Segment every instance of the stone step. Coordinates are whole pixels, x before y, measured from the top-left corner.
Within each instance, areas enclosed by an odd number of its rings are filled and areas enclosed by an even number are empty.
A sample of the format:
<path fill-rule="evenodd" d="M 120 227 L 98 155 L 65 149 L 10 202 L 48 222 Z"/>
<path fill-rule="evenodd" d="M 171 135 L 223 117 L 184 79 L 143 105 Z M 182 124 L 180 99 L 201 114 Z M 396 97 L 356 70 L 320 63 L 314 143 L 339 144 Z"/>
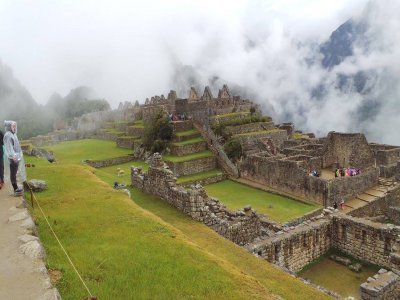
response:
<path fill-rule="evenodd" d="M 365 191 L 364 190 L 364 194 L 365 194 L 377 197 L 381 197 L 385 195 L 387 193 L 380 191 L 379 191 L 373 188 L 371 188 L 369 189 Z"/>
<path fill-rule="evenodd" d="M 368 203 L 378 198 L 376 196 L 372 196 L 367 194 L 361 194 L 356 197 L 357 198 L 363 201 Z"/>

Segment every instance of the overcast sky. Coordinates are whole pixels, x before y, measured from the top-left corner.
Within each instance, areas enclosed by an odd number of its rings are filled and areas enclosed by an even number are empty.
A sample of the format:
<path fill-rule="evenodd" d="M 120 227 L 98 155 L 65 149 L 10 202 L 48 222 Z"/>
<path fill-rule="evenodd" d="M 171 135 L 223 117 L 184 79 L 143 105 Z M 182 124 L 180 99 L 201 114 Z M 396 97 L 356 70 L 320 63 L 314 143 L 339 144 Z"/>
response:
<path fill-rule="evenodd" d="M 253 57 L 243 56 L 243 43 L 246 38 L 262 45 L 267 39 L 269 49 L 265 54 L 272 55 L 291 54 L 287 43 L 295 40 L 303 42 L 310 40 L 319 42 L 327 39 L 332 31 L 349 18 L 358 15 L 367 1 L 363 0 L 318 1 L 314 0 L 246 1 L 176 1 L 97 1 L 80 0 L 34 1 L 0 0 L 0 59 L 14 71 L 14 75 L 31 93 L 37 102 L 45 104 L 52 93 L 57 92 L 64 96 L 73 88 L 83 85 L 92 87 L 99 97 L 105 97 L 115 108 L 120 101 L 140 101 L 157 94 L 167 94 L 169 90 L 177 88 L 171 78 L 177 65 L 190 65 L 198 68 L 200 73 L 206 75 L 217 73 L 232 82 L 246 86 L 246 75 L 253 72 L 257 59 Z M 279 76 L 279 65 L 276 70 Z"/>
<path fill-rule="evenodd" d="M 31 93 L 37 102 L 44 104 L 53 93 L 57 92 L 64 96 L 72 89 L 83 85 L 93 88 L 98 97 L 107 99 L 115 109 L 119 102 L 139 100 L 142 104 L 146 98 L 167 93 L 172 89 L 177 91 L 179 97 L 187 97 L 190 84 L 198 86 L 200 95 L 205 85 L 211 82 L 214 96 L 222 85 L 237 86 L 253 100 L 262 105 L 264 114 L 272 116 L 275 122 L 294 122 L 296 128 L 323 136 L 329 131 L 364 132 L 370 141 L 400 144 L 400 102 L 400 33 L 400 0 L 345 0 L 329 1 L 303 0 L 217 1 L 213 0 L 191 1 L 97 1 L 81 0 L 33 1 L 0 0 L 0 59 L 14 71 L 14 75 Z M 354 44 L 354 54 L 329 71 L 321 67 L 319 45 L 328 40 L 331 33 L 350 18 L 363 23 L 366 29 L 362 37 L 368 45 Z M 369 91 L 356 92 L 354 77 L 360 73 L 367 74 Z M 325 87 L 322 99 L 313 98 L 313 92 L 320 84 Z M 343 75 L 350 79 L 344 89 L 337 89 Z M 310 57 L 315 62 L 309 65 Z"/>

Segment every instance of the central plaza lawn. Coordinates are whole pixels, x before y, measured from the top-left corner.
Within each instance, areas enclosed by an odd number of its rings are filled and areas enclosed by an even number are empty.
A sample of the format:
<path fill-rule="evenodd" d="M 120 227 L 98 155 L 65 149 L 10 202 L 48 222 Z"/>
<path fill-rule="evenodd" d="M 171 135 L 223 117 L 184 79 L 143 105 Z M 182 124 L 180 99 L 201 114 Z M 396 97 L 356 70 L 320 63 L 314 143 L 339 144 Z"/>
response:
<path fill-rule="evenodd" d="M 293 219 L 299 217 L 320 207 L 319 205 L 305 203 L 288 198 L 275 194 L 266 192 L 246 185 L 229 180 L 225 180 L 218 183 L 208 185 L 204 187 L 209 195 L 218 199 L 231 210 L 235 210 L 240 209 L 247 205 L 251 205 L 257 212 L 268 215 L 272 220 L 283 223 Z"/>
<path fill-rule="evenodd" d="M 58 162 L 69 163 L 79 163 L 83 160 L 90 159 L 95 160 L 99 160 L 122 156 L 133 154 L 133 150 L 129 149 L 121 148 L 117 147 L 115 142 L 93 139 L 85 139 L 83 140 L 79 140 L 64 142 L 59 143 L 55 145 L 44 147 L 45 149 L 53 151 Z"/>
<path fill-rule="evenodd" d="M 327 296 L 250 254 L 242 248 L 223 238 L 202 223 L 193 220 L 170 206 L 159 198 L 146 194 L 135 188 L 131 188 L 133 201 L 129 199 L 125 193 L 112 189 L 111 184 L 118 179 L 115 166 L 99 169 L 95 169 L 78 163 L 89 154 L 83 150 L 85 157 L 73 157 L 72 153 L 76 153 L 80 143 L 87 146 L 87 141 L 78 141 L 59 144 L 48 148 L 54 151 L 58 164 L 49 164 L 47 160 L 25 156 L 26 163 L 35 163 L 35 168 L 27 168 L 28 178 L 39 178 L 48 181 L 48 190 L 36 194 L 39 202 L 54 229 L 89 288 L 100 299 L 313 299 L 329 299 Z M 63 299 L 83 299 L 88 296 L 81 283 L 52 235 L 36 206 L 32 212 L 47 254 L 46 263 L 49 269 L 61 271 L 61 279 L 55 283 Z M 99 141 L 94 153 L 102 152 L 100 146 L 105 141 Z M 118 156 L 118 148 L 115 152 L 108 150 L 111 157 Z M 113 141 L 105 148 L 112 149 Z"/>

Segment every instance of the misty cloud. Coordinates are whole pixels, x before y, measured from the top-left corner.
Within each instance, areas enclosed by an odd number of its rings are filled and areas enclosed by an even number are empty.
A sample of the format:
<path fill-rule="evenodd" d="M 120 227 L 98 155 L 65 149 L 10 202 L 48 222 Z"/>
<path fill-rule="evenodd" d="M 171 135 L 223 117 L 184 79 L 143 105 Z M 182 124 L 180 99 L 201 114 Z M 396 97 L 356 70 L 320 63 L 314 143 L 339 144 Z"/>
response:
<path fill-rule="evenodd" d="M 277 122 L 293 121 L 297 128 L 323 135 L 330 131 L 362 131 L 368 134 L 368 140 L 400 144 L 400 137 L 395 130 L 399 127 L 398 114 L 399 80 L 400 66 L 396 63 L 400 57 L 400 25 L 396 14 L 400 7 L 395 0 L 369 2 L 365 0 L 324 2 L 318 1 L 206 1 L 190 3 L 183 1 L 119 1 L 113 5 L 106 1 L 87 1 L 77 4 L 68 1 L 37 1 L 34 5 L 27 2 L 3 1 L 0 5 L 0 38 L 3 42 L 0 56 L 14 71 L 15 75 L 27 88 L 37 101 L 44 104 L 55 91 L 64 95 L 77 86 L 91 86 L 101 98 L 109 100 L 114 108 L 121 101 L 141 101 L 156 94 L 166 94 L 174 88 L 181 97 L 186 97 L 190 86 L 196 86 L 201 94 L 205 85 L 211 85 L 214 94 L 226 82 L 235 93 L 249 97 L 262 105 L 265 113 L 274 117 Z M 365 28 L 362 36 L 355 39 L 351 56 L 343 58 L 341 63 L 328 70 L 321 65 L 322 57 L 320 47 L 334 30 L 350 18 Z M 359 81 L 363 82 L 361 91 L 358 87 Z"/>

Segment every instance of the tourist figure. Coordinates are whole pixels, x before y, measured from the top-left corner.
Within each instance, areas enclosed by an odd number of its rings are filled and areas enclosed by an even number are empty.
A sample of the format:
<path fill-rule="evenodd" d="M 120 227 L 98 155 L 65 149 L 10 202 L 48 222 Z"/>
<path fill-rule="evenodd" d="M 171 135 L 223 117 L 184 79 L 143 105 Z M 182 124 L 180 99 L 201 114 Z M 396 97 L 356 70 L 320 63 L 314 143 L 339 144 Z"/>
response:
<path fill-rule="evenodd" d="M 0 190 L 4 185 L 4 154 L 3 147 L 4 143 L 3 142 L 3 138 L 4 136 L 2 131 L 0 129 Z"/>
<path fill-rule="evenodd" d="M 4 121 L 5 128 L 5 132 L 3 140 L 5 153 L 6 161 L 9 165 L 10 175 L 10 180 L 14 190 L 15 195 L 20 195 L 23 191 L 23 189 L 18 187 L 17 182 L 17 174 L 20 163 L 22 160 L 21 168 L 21 172 L 20 174 L 23 182 L 26 180 L 25 174 L 25 170 L 23 160 L 23 155 L 17 135 L 17 123 L 14 121 Z"/>
<path fill-rule="evenodd" d="M 342 211 L 344 208 L 344 203 L 345 203 L 343 199 L 342 199 L 340 203 L 340 207 Z"/>
<path fill-rule="evenodd" d="M 336 209 L 338 208 L 338 205 L 336 201 L 335 201 L 333 205 L 333 208 Z"/>

